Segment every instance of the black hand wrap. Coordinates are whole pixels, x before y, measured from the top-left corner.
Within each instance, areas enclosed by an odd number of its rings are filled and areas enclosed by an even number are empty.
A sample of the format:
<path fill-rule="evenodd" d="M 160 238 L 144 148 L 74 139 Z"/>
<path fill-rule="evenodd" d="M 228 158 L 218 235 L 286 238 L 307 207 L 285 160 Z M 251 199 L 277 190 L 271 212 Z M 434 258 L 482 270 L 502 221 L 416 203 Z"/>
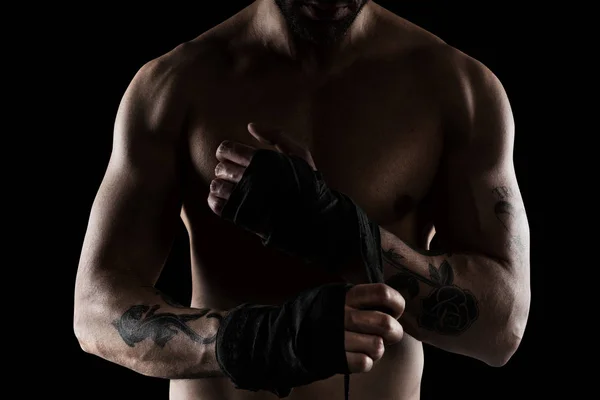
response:
<path fill-rule="evenodd" d="M 323 180 L 320 173 L 315 171 L 303 159 L 268 150 L 258 150 L 243 175 L 242 179 L 235 187 L 222 212 L 222 217 L 249 231 L 262 235 L 264 245 L 273 247 L 311 263 L 317 263 L 327 268 L 332 272 L 338 272 L 351 260 L 362 260 L 370 282 L 383 282 L 383 276 L 379 229 L 378 225 L 370 221 L 365 212 L 346 195 L 329 188 Z"/>
<path fill-rule="evenodd" d="M 230 378 L 237 388 L 252 391 L 264 390 L 272 392 L 281 398 L 286 397 L 291 393 L 292 388 L 331 377 L 336 374 L 349 374 L 344 345 L 344 309 L 346 292 L 351 285 L 343 284 L 330 284 L 303 292 L 294 299 L 279 306 L 260 306 L 244 304 L 234 309 L 223 319 L 217 335 L 216 348 L 217 360 L 223 372 Z"/>

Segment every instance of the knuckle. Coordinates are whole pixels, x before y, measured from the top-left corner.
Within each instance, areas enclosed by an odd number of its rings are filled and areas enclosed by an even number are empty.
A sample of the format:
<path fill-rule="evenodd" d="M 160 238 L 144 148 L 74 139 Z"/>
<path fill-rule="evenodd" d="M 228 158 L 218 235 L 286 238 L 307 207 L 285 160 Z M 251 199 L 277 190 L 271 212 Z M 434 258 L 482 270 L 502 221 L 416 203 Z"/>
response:
<path fill-rule="evenodd" d="M 385 349 L 384 342 L 383 338 L 379 337 L 380 336 L 375 336 L 375 337 L 372 344 L 372 352 L 374 357 L 378 359 L 379 359 L 383 356 Z"/>
<path fill-rule="evenodd" d="M 397 336 L 399 341 L 400 340 L 403 338 L 404 334 L 404 330 L 402 326 L 403 325 L 398 324 L 398 331 Z"/>
<path fill-rule="evenodd" d="M 386 314 L 382 314 L 379 322 L 379 326 L 383 329 L 384 332 L 388 333 L 393 331 L 394 329 L 396 320 L 394 319 L 390 316 Z"/>
<path fill-rule="evenodd" d="M 217 153 L 218 152 L 222 153 L 227 151 L 233 147 L 233 143 L 231 141 L 227 140 L 226 140 L 222 142 L 221 143 L 217 149 Z"/>
<path fill-rule="evenodd" d="M 363 354 L 361 354 L 357 357 L 356 364 L 357 368 L 361 371 L 364 372 L 368 372 L 370 369 L 371 362 L 368 356 Z"/>
<path fill-rule="evenodd" d="M 383 302 L 387 302 L 392 298 L 392 294 L 389 286 L 387 285 L 382 283 L 378 283 L 375 288 L 376 294 L 378 298 L 379 301 Z"/>
<path fill-rule="evenodd" d="M 387 297 L 388 295 L 388 287 L 386 284 L 382 283 L 376 283 L 374 288 L 375 290 L 375 292 L 380 299 L 383 299 Z"/>
<path fill-rule="evenodd" d="M 222 163 L 218 163 L 215 168 L 215 175 L 218 175 L 222 173 L 224 169 L 224 165 Z"/>
<path fill-rule="evenodd" d="M 217 204 L 216 200 L 213 196 L 209 196 L 208 199 L 208 204 L 210 209 L 214 212 L 218 211 L 217 210 Z"/>

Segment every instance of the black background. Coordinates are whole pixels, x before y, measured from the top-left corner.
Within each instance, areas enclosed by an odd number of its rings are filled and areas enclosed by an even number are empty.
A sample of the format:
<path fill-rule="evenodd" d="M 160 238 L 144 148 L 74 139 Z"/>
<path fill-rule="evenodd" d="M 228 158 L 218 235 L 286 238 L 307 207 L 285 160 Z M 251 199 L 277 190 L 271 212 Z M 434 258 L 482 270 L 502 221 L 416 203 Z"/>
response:
<path fill-rule="evenodd" d="M 84 392 L 83 398 L 129 399 L 134 398 L 163 399 L 168 397 L 168 382 L 140 375 L 81 351 L 72 332 L 72 295 L 76 269 L 91 204 L 110 156 L 114 118 L 121 96 L 135 73 L 144 63 L 195 37 L 229 17 L 249 3 L 237 1 L 203 1 L 191 4 L 144 6 L 126 10 L 99 5 L 76 11 L 76 18 L 63 16 L 51 30 L 54 46 L 47 57 L 54 63 L 55 78 L 48 89 L 59 104 L 50 104 L 52 117 L 62 132 L 52 143 L 61 149 L 54 161 L 59 167 L 61 187 L 47 188 L 59 193 L 60 225 L 64 230 L 60 237 L 60 245 L 52 250 L 60 260 L 67 278 L 61 280 L 61 293 L 68 302 L 57 322 L 67 345 L 57 348 L 57 359 L 65 360 L 67 366 L 48 371 L 47 375 L 55 377 L 49 384 L 66 398 Z M 550 261 L 545 250 L 542 191 L 543 172 L 532 159 L 541 149 L 535 139 L 540 127 L 534 105 L 543 102 L 547 93 L 539 90 L 544 78 L 543 48 L 539 45 L 544 17 L 515 8 L 503 7 L 501 3 L 480 2 L 458 5 L 453 2 L 407 1 L 379 1 L 381 5 L 432 32 L 447 42 L 484 63 L 501 79 L 510 98 L 516 123 L 515 166 L 530 222 L 532 254 L 532 306 L 527 330 L 519 350 L 506 366 L 494 369 L 472 359 L 448 353 L 426 346 L 426 360 L 422 388 L 422 399 L 489 399 L 522 398 L 524 391 L 535 390 L 539 396 L 541 371 L 547 366 L 543 328 L 544 310 L 544 293 L 543 276 Z M 185 230 L 181 227 L 173 253 L 158 285 L 184 301 L 190 294 L 188 246 Z"/>

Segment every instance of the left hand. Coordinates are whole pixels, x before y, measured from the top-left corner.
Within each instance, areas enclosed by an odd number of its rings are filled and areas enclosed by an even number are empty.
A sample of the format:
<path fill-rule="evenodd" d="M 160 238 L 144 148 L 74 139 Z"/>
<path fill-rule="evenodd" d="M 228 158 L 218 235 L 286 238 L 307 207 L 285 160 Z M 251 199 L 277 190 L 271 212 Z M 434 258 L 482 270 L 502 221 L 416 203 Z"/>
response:
<path fill-rule="evenodd" d="M 215 169 L 215 179 L 211 180 L 208 202 L 209 206 L 214 213 L 221 216 L 221 213 L 235 186 L 241 179 L 246 169 L 250 163 L 257 149 L 251 146 L 229 140 L 225 140 L 219 146 L 216 152 L 216 156 L 219 162 Z M 248 124 L 248 131 L 258 142 L 272 146 L 278 151 L 284 154 L 292 155 L 301 158 L 305 161 L 316 171 L 316 168 L 310 151 L 296 142 L 282 131 L 277 129 L 267 129 L 260 127 L 253 123 Z"/>

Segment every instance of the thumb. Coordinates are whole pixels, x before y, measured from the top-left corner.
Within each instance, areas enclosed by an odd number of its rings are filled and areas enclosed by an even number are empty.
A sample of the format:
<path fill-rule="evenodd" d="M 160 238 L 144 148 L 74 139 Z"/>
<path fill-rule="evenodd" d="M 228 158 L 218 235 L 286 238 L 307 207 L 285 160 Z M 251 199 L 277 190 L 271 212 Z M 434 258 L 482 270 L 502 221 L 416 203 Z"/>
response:
<path fill-rule="evenodd" d="M 261 143 L 267 144 L 275 147 L 279 151 L 284 154 L 293 155 L 303 159 L 305 161 L 316 171 L 316 167 L 311 154 L 309 150 L 296 142 L 293 138 L 286 134 L 281 129 L 261 127 L 254 123 L 250 123 L 248 126 L 248 130 L 251 135 Z"/>

